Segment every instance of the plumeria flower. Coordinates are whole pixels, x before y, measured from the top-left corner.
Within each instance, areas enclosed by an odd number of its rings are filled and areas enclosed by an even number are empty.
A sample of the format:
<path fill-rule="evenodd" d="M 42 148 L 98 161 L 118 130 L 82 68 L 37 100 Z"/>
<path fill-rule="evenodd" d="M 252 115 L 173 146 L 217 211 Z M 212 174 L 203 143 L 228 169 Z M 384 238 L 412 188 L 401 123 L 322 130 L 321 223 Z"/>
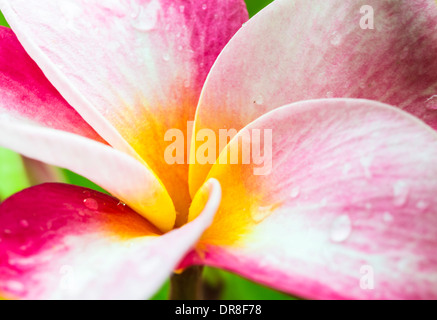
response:
<path fill-rule="evenodd" d="M 16 194 L 0 205 L 0 295 L 7 298 L 149 298 L 173 271 L 206 264 L 228 270 L 274 288 L 306 298 L 356 298 L 360 299 L 437 298 L 437 196 L 437 6 L 434 0 L 389 1 L 371 0 L 277 0 L 244 25 L 247 15 L 243 0 L 199 1 L 136 0 L 126 1 L 48 1 L 1 0 L 1 9 L 13 30 L 1 29 L 0 62 L 0 144 L 31 158 L 75 171 L 108 190 L 114 197 L 80 187 L 62 184 L 42 184 Z M 255 164 L 185 164 L 168 165 L 163 156 L 169 143 L 164 137 L 169 128 L 182 130 L 192 157 L 201 146 L 195 135 L 204 128 L 216 133 L 221 129 L 235 128 L 240 133 L 226 146 L 218 146 L 219 161 L 239 145 L 240 138 L 255 130 L 273 129 L 271 174 L 254 175 Z M 373 9 L 373 27 L 363 28 L 363 5 Z M 195 119 L 192 145 L 187 122 Z"/>

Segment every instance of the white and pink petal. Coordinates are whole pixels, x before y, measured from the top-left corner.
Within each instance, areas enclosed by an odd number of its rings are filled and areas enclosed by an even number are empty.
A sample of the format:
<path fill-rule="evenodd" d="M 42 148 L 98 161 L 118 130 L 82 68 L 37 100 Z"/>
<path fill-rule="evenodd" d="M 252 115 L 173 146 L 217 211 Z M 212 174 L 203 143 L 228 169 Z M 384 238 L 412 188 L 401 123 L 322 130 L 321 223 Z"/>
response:
<path fill-rule="evenodd" d="M 208 204 L 200 218 L 182 228 L 163 235 L 149 222 L 116 199 L 88 189 L 62 184 L 46 184 L 21 191 L 0 205 L 0 297 L 11 299 L 144 299 L 152 296 L 159 288 L 174 269 L 187 251 L 193 246 L 204 230 L 210 225 L 215 211 L 209 207 L 217 206 L 214 201 Z M 214 197 L 221 190 L 216 184 L 210 193 Z"/>
<path fill-rule="evenodd" d="M 0 7 L 10 25 L 27 51 L 59 91 L 87 122 L 113 147 L 143 159 L 160 177 L 174 200 L 179 213 L 187 210 L 190 200 L 187 184 L 188 165 L 168 165 L 164 160 L 164 150 L 168 143 L 163 140 L 167 129 L 178 129 L 187 134 L 187 121 L 193 120 L 201 89 L 209 69 L 224 46 L 247 19 L 247 11 L 243 0 L 195 0 L 191 1 L 179 0 L 83 1 L 79 0 L 51 1 L 2 1 Z"/>
<path fill-rule="evenodd" d="M 432 0 L 391 1 L 369 0 L 277 0 L 254 17 L 239 31 L 222 52 L 206 81 L 196 116 L 196 132 L 204 128 L 212 129 L 217 133 L 219 129 L 232 128 L 239 130 L 265 113 L 289 103 L 311 99 L 334 98 L 359 98 L 380 101 L 400 108 L 420 118 L 437 130 L 437 4 Z M 190 191 L 192 195 L 202 184 L 210 169 L 211 165 L 193 165 L 190 169 Z"/>
<path fill-rule="evenodd" d="M 15 151 L 27 157 L 41 161 L 48 164 L 68 169 L 92 181 L 132 207 L 137 212 L 143 215 L 162 231 L 166 232 L 172 229 L 175 223 L 176 215 L 172 200 L 156 175 L 144 164 L 124 153 L 102 143 L 74 134 L 63 131 L 47 128 L 10 118 L 0 118 L 0 145 Z"/>
<path fill-rule="evenodd" d="M 227 269 L 259 282 L 289 293 L 307 298 L 334 299 L 428 299 L 437 297 L 437 260 L 435 256 L 437 235 L 437 133 L 418 119 L 396 108 L 373 101 L 348 99 L 329 99 L 300 102 L 277 109 L 256 120 L 240 132 L 239 138 L 257 131 L 272 130 L 271 159 L 267 158 L 264 164 L 272 169 L 264 175 L 256 175 L 254 170 L 260 165 L 224 164 L 225 155 L 224 151 L 208 176 L 220 181 L 223 191 L 223 198 L 213 224 L 204 234 L 197 247 L 198 251 L 191 254 L 182 265 L 201 263 Z M 252 148 L 268 147 L 269 139 L 251 143 Z M 193 200 L 193 208 L 206 201 L 200 192 Z M 227 149 L 237 145 L 241 155 L 242 145 L 236 137 Z"/>

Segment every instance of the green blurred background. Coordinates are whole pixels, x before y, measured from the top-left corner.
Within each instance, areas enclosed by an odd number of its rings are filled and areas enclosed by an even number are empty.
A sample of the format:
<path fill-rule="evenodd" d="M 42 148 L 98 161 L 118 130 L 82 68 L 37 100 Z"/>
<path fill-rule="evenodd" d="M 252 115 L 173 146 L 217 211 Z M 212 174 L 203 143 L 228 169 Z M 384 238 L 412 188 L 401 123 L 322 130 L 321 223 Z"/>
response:
<path fill-rule="evenodd" d="M 206 284 L 210 293 L 211 297 L 229 300 L 233 299 L 240 300 L 258 300 L 262 299 L 271 300 L 282 300 L 293 299 L 292 297 L 259 285 L 228 272 L 221 270 L 210 268 L 205 268 L 204 276 Z M 20 157 L 16 154 L 10 151 L 0 148 L 0 200 L 4 199 L 8 196 L 25 188 L 28 184 L 27 178 Z M 86 179 L 66 170 L 63 170 L 64 175 L 67 182 L 73 184 L 95 189 L 103 192 L 103 190 Z M 273 0 L 246 0 L 247 7 L 251 17 L 267 5 Z M 156 295 L 154 299 L 162 300 L 167 298 L 169 289 L 168 281 Z M 6 21 L 0 11 L 0 25 L 8 26 Z"/>

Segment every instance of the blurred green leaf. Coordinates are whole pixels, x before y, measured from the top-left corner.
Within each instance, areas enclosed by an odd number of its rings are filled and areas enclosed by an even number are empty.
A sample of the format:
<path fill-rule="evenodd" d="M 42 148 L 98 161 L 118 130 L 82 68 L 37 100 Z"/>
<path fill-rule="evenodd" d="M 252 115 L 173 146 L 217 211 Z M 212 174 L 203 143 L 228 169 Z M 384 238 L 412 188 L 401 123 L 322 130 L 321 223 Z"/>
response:
<path fill-rule="evenodd" d="M 246 4 L 250 17 L 254 16 L 257 13 L 266 6 L 272 2 L 274 1 L 272 0 L 245 0 Z"/>
<path fill-rule="evenodd" d="M 297 299 L 275 290 L 258 284 L 229 272 L 214 268 L 206 267 L 204 273 L 205 281 L 209 283 L 213 287 L 220 288 L 222 292 L 220 299 L 225 300 L 295 300 Z"/>
<path fill-rule="evenodd" d="M 152 300 L 167 300 L 169 296 L 170 286 L 170 281 L 168 280 L 162 287 L 151 299 Z"/>
<path fill-rule="evenodd" d="M 9 27 L 9 26 L 4 17 L 2 13 L 1 12 L 0 10 L 0 25 L 3 26 Z"/>
<path fill-rule="evenodd" d="M 21 157 L 17 154 L 7 149 L 0 148 L 0 200 L 3 200 L 15 193 L 20 191 L 30 186 L 24 166 Z"/>
<path fill-rule="evenodd" d="M 108 192 L 99 186 L 95 184 L 87 179 L 75 173 L 65 169 L 62 170 L 62 171 L 65 177 L 67 183 L 73 184 L 79 186 L 92 189 L 103 193 L 109 194 L 109 192 Z"/>

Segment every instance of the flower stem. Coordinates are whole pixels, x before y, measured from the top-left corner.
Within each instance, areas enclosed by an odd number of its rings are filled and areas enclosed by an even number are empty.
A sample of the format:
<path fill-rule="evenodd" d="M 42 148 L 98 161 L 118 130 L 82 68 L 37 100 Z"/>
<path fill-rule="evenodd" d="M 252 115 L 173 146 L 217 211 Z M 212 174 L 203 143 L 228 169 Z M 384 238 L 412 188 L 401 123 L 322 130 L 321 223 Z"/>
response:
<path fill-rule="evenodd" d="M 202 300 L 202 277 L 203 267 L 199 266 L 193 266 L 186 269 L 180 274 L 173 274 L 170 281 L 170 300 Z"/>

